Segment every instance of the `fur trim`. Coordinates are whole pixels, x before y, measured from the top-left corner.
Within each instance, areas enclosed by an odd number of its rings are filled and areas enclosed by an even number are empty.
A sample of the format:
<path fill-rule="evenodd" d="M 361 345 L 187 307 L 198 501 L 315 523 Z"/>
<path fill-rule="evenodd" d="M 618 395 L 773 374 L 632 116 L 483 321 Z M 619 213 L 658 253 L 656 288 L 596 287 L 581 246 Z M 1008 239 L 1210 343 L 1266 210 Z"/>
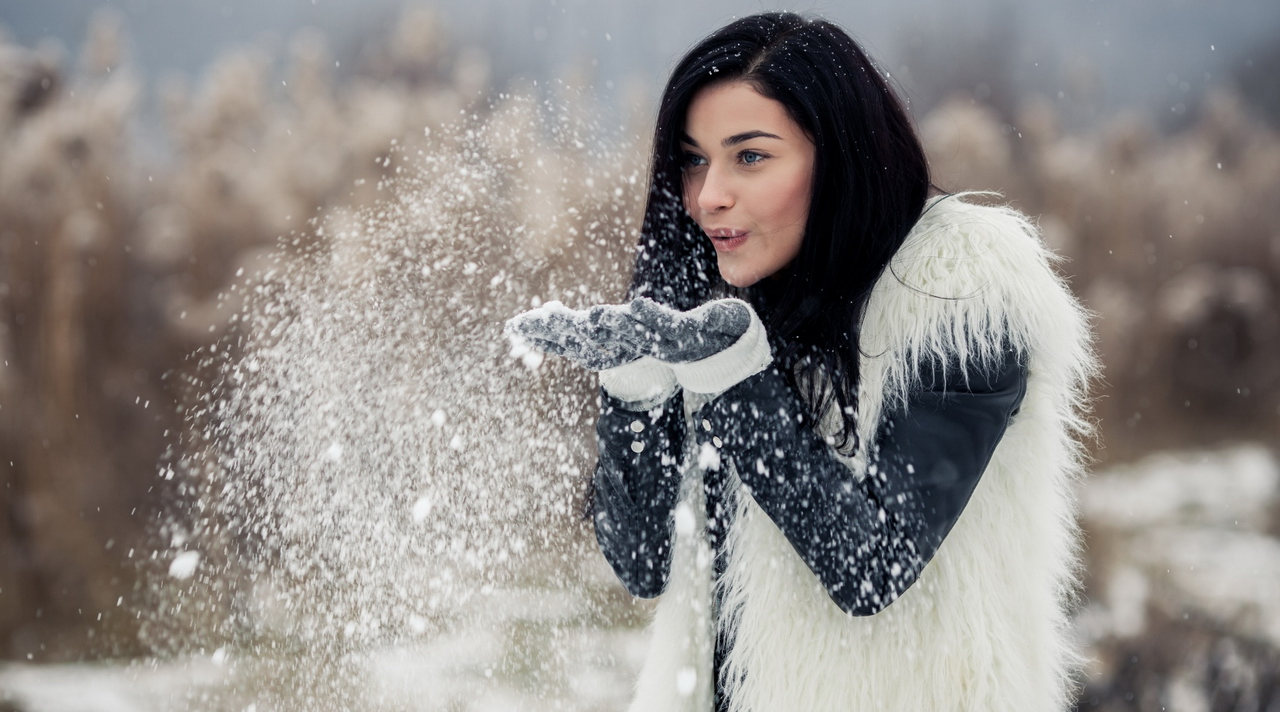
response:
<path fill-rule="evenodd" d="M 628 712 L 668 711 L 673 712 L 706 712 L 710 710 L 713 698 L 712 662 L 713 620 L 711 605 L 712 554 L 706 536 L 706 520 L 701 471 L 695 469 L 688 474 L 682 484 L 679 502 L 674 513 L 675 527 L 668 585 L 662 596 L 651 627 L 650 653 L 638 680 L 636 694 Z"/>
<path fill-rule="evenodd" d="M 1007 342 L 1029 356 L 1027 395 L 961 516 L 915 584 L 880 614 L 859 618 L 842 613 L 778 529 L 745 491 L 736 491 L 736 517 L 730 529 L 728 566 L 720 584 L 726 612 L 717 623 L 736 640 L 722 673 L 735 712 L 952 711 L 1058 712 L 1069 705 L 1077 659 L 1067 627 L 1077 583 L 1079 534 L 1075 520 L 1074 487 L 1084 465 L 1077 438 L 1089 430 L 1083 415 L 1086 384 L 1096 372 L 1085 313 L 1052 268 L 1055 259 L 1027 218 L 1008 208 L 976 205 L 951 196 L 931 203 L 873 290 L 863 319 L 859 427 L 862 443 L 871 443 L 883 410 L 904 404 L 922 361 L 990 361 Z M 706 712 L 710 706 L 673 695 L 670 670 L 696 666 L 699 682 L 710 669 L 710 651 L 681 647 L 698 626 L 688 622 L 710 608 L 709 569 L 674 562 L 706 541 L 700 518 L 697 526 L 678 528 L 670 583 L 657 608 L 654 639 L 632 712 L 690 709 Z M 680 505 L 701 513 L 701 487 L 694 487 Z M 825 413 L 818 426 L 822 435 L 834 434 L 839 414 Z M 861 474 L 866 451 L 845 463 Z M 700 470 L 693 466 L 686 477 L 700 483 Z"/>
<path fill-rule="evenodd" d="M 706 394 L 722 393 L 743 380 L 765 369 L 772 361 L 771 351 L 765 330 L 759 318 L 749 304 L 740 300 L 733 300 L 746 307 L 750 313 L 750 322 L 746 331 L 728 348 L 713 355 L 693 362 L 671 364 L 671 369 L 682 387 L 689 391 Z"/>
<path fill-rule="evenodd" d="M 644 410 L 664 402 L 677 392 L 679 385 L 669 365 L 655 358 L 644 356 L 633 362 L 613 368 L 600 371 L 598 375 L 601 387 L 613 397 L 628 403 L 635 410 Z"/>

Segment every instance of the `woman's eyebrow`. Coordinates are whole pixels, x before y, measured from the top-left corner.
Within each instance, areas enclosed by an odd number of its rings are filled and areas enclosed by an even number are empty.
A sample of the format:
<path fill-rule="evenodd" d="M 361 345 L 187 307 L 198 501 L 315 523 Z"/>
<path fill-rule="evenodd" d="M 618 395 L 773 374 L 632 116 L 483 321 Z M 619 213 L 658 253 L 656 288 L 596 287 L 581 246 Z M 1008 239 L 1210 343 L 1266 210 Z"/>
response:
<path fill-rule="evenodd" d="M 724 139 L 721 143 L 723 147 L 728 147 L 742 143 L 755 138 L 770 138 L 779 140 L 783 140 L 781 137 L 761 130 L 753 130 L 733 135 Z M 683 133 L 679 136 L 681 141 L 694 147 L 700 148 L 699 144 L 687 134 Z"/>
<path fill-rule="evenodd" d="M 761 130 L 753 130 L 733 135 L 727 138 L 722 141 L 722 146 L 726 148 L 756 138 L 769 138 L 781 140 L 781 137 Z"/>

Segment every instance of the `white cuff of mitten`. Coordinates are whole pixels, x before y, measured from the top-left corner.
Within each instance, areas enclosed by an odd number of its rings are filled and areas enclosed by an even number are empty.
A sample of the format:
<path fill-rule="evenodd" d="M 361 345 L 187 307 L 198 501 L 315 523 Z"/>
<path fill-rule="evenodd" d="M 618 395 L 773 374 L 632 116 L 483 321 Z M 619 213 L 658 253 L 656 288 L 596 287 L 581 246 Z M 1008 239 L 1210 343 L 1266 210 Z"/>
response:
<path fill-rule="evenodd" d="M 599 378 L 600 384 L 609 395 L 627 403 L 646 403 L 663 402 L 675 394 L 679 387 L 671 366 L 654 358 L 645 356 L 628 364 L 600 371 Z"/>
<path fill-rule="evenodd" d="M 771 351 L 765 330 L 758 316 L 752 311 L 750 325 L 744 334 L 733 344 L 724 350 L 698 361 L 671 364 L 670 368 L 679 384 L 688 391 L 704 394 L 720 394 L 749 377 L 764 370 L 772 361 Z"/>

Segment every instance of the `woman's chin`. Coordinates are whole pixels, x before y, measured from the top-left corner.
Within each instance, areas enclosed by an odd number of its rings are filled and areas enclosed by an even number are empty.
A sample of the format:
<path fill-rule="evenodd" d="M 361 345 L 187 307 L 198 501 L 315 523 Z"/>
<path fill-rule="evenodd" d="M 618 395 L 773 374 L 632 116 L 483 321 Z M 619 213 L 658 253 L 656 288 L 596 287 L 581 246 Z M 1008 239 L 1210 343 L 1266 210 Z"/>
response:
<path fill-rule="evenodd" d="M 751 274 L 730 270 L 721 269 L 720 272 L 723 280 L 730 285 L 738 289 L 750 287 L 760 280 L 760 276 L 756 274 Z"/>

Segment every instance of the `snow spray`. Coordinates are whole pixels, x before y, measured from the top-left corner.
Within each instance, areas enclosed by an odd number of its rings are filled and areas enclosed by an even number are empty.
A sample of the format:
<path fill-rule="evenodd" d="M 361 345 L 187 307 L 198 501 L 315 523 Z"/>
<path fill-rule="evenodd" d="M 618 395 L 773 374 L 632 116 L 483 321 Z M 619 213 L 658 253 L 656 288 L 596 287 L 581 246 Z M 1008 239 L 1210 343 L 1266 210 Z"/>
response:
<path fill-rule="evenodd" d="M 621 301 L 627 285 L 646 183 L 638 144 L 601 130 L 573 101 L 504 97 L 490 110 L 393 146 L 394 177 L 380 185 L 377 205 L 317 219 L 309 234 L 288 236 L 225 296 L 240 303 L 230 334 L 197 354 L 188 387 L 196 403 L 186 414 L 187 428 L 161 472 L 176 499 L 161 522 L 136 610 L 157 660 L 182 658 L 203 672 L 178 695 L 178 708 L 206 710 L 601 709 L 619 704 L 629 688 L 630 662 L 616 657 L 638 616 L 597 552 L 582 500 L 595 458 L 596 377 L 559 359 L 514 351 L 500 332 L 505 319 L 548 300 L 580 305 Z"/>

